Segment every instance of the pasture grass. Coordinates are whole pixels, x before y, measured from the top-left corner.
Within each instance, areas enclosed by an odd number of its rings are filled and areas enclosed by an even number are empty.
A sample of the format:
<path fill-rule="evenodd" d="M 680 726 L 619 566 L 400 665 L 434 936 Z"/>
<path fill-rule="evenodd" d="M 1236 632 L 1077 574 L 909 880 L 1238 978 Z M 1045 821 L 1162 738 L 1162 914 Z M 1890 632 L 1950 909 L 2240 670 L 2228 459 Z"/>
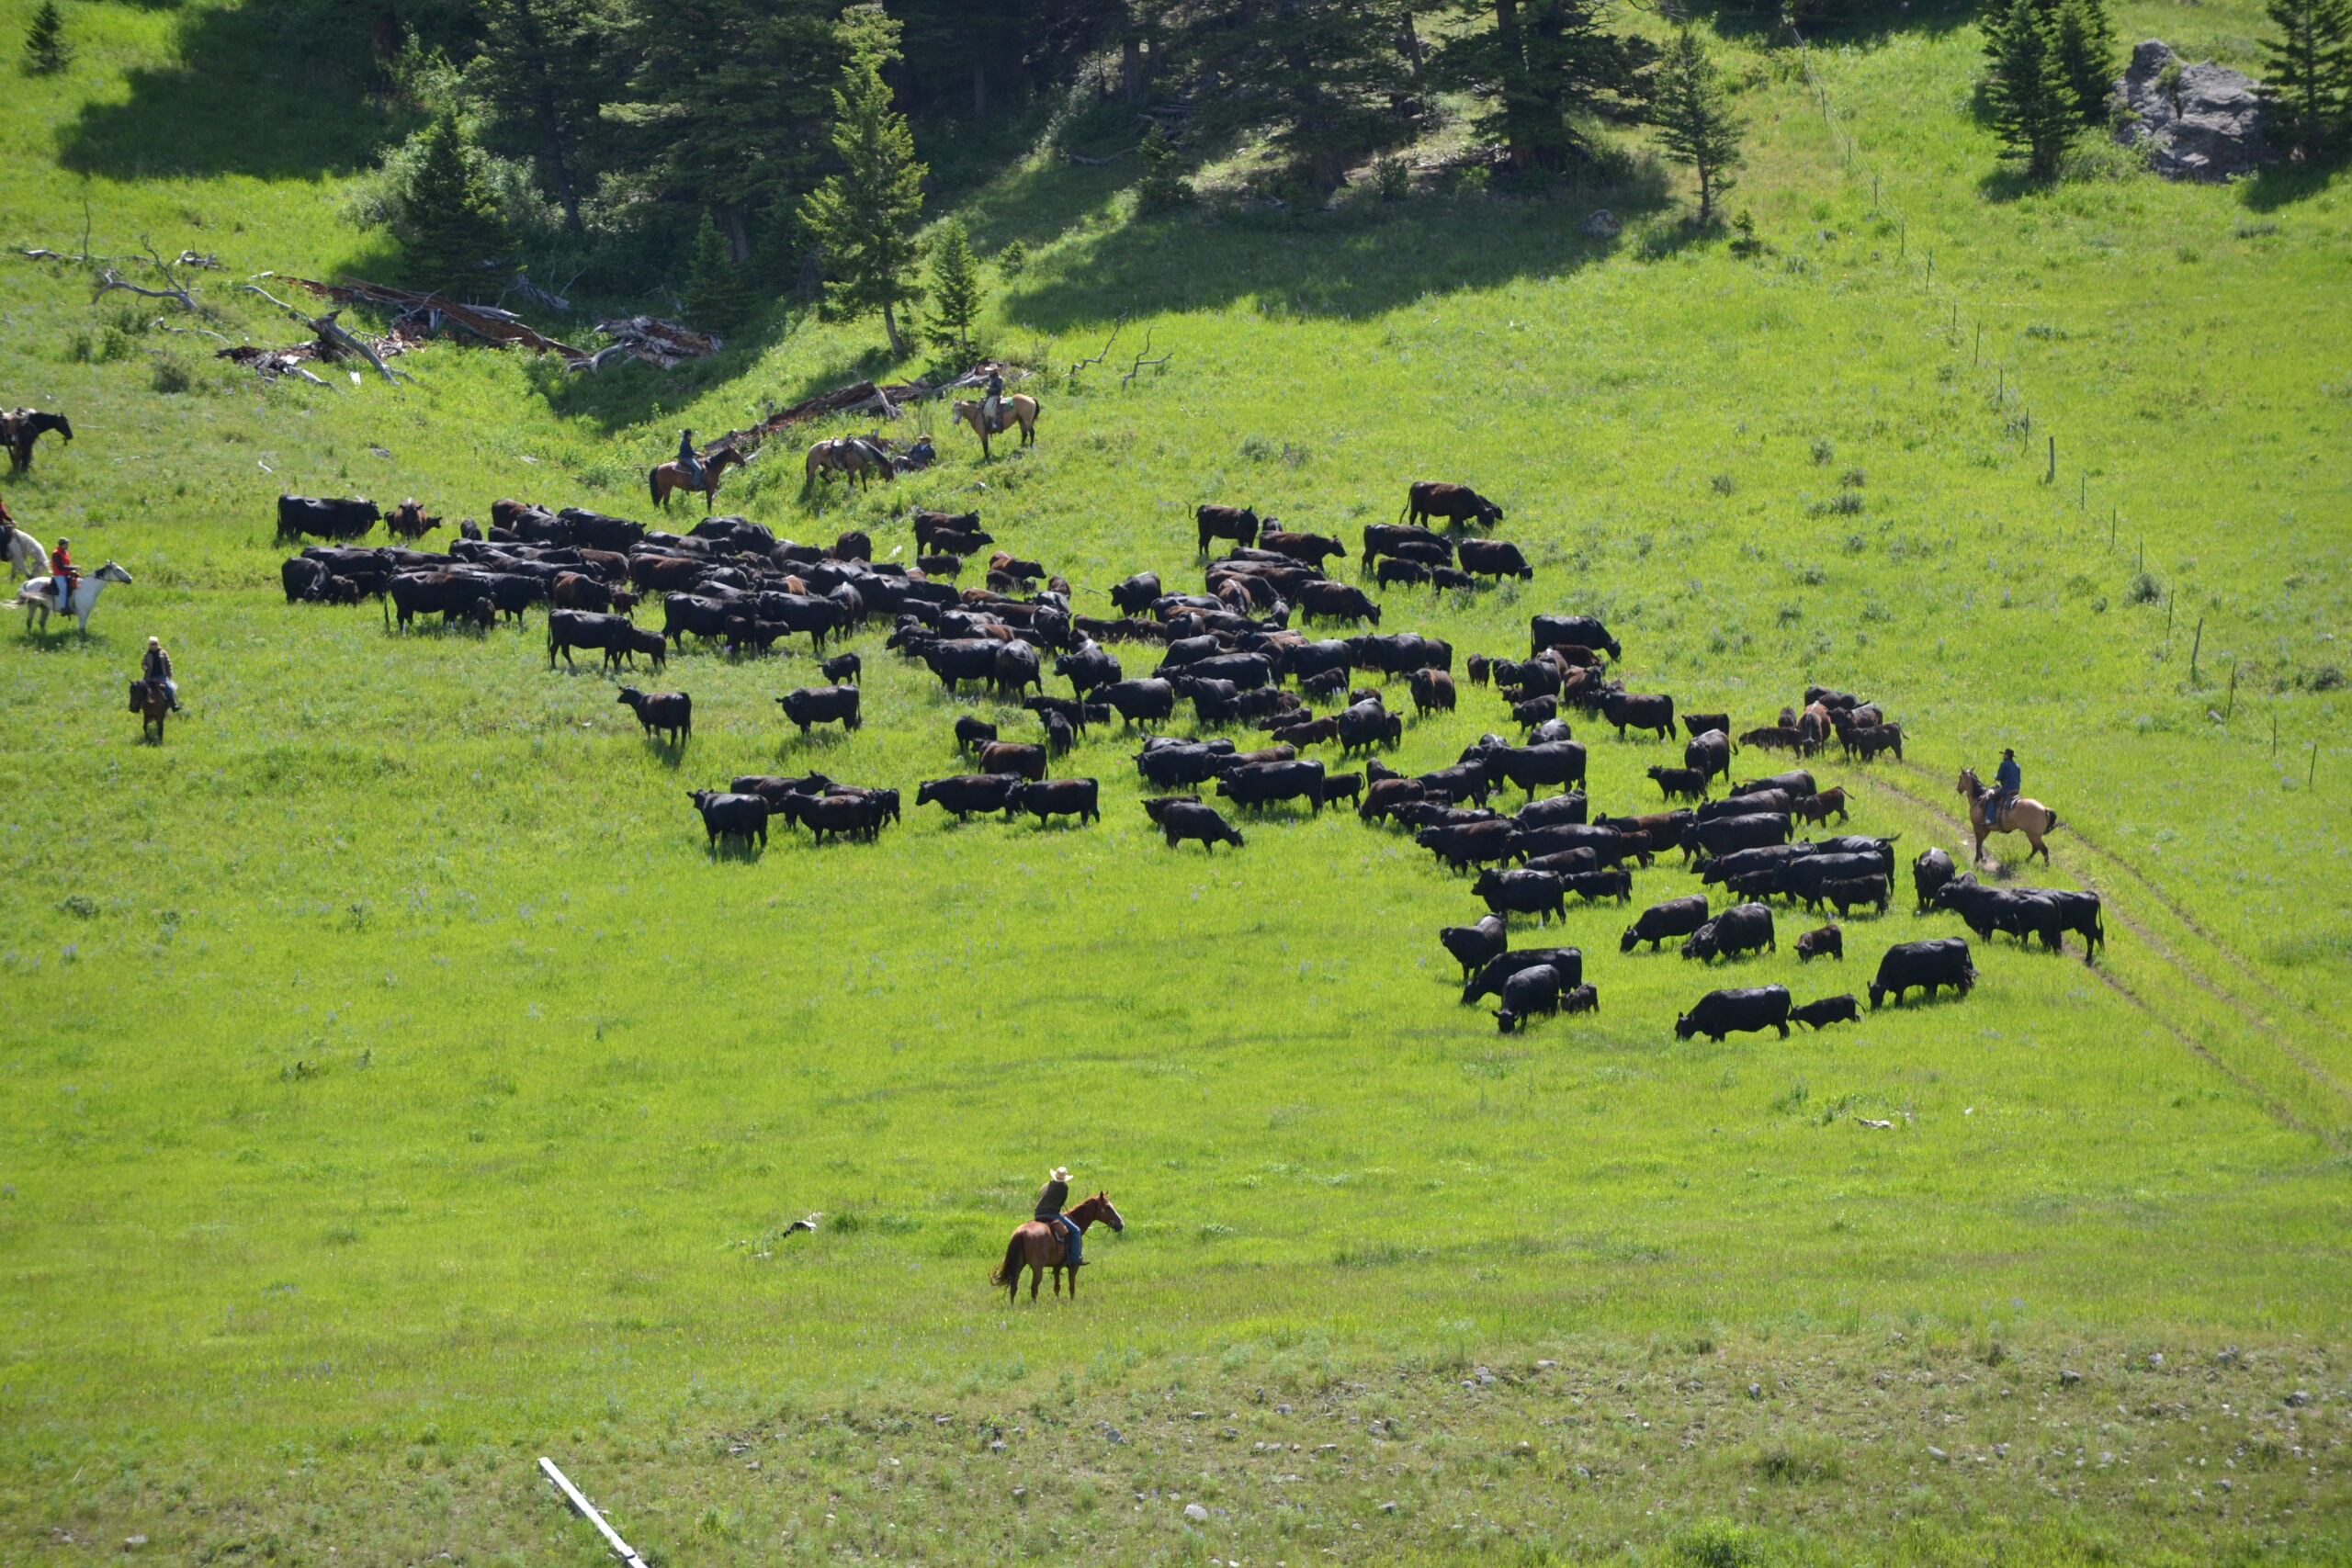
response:
<path fill-rule="evenodd" d="M 729 483 L 727 503 L 801 539 L 860 525 L 906 553 L 908 505 L 978 506 L 1003 544 L 1099 591 L 1136 569 L 1191 580 L 1190 506 L 1227 499 L 1355 539 L 1418 476 L 1468 479 L 1502 503 L 1538 577 L 1463 600 L 1390 590 L 1384 626 L 1516 653 L 1533 611 L 1607 615 L 1634 685 L 1759 724 L 1814 679 L 1883 699 L 1914 737 L 1907 763 L 1821 769 L 1857 794 L 1854 829 L 1957 847 L 1951 775 L 2012 743 L 2063 823 L 2041 881 L 2100 888 L 2113 943 L 2098 965 L 1979 943 L 1977 993 L 1813 1035 L 1675 1043 L 1672 1017 L 1713 984 L 1860 992 L 1887 942 L 1957 929 L 1948 918 L 1856 917 L 1842 967 L 1771 954 L 1717 974 L 1613 946 L 1627 910 L 1571 910 L 1602 1011 L 1499 1037 L 1431 937 L 1477 905 L 1402 836 L 1276 807 L 1238 852 L 1170 852 L 1146 829 L 1125 737 L 1097 732 L 1064 768 L 1105 781 L 1102 826 L 1041 829 L 914 811 L 878 843 L 709 855 L 683 792 L 772 767 L 903 786 L 956 770 L 948 727 L 970 709 L 865 636 L 867 727 L 798 741 L 772 705 L 812 663 L 682 655 L 661 683 L 695 696 L 693 740 L 649 744 L 595 672 L 547 671 L 540 630 L 390 635 L 376 611 L 286 607 L 268 532 L 278 491 L 420 497 L 454 518 L 507 494 L 650 516 L 635 487 L 684 422 L 708 432 L 882 365 L 868 330 L 791 314 L 704 366 L 565 381 L 547 365 L 439 344 L 402 362 L 415 385 L 259 386 L 55 263 L 0 269 L 7 400 L 66 408 L 81 434 L 4 491 L 25 527 L 131 570 L 81 637 L 8 635 L 0 667 L 17 739 L 0 760 L 0 1554 L 368 1561 L 590 1559 L 529 1463 L 550 1451 L 664 1562 L 800 1556 L 1768 1562 L 2340 1561 L 2351 953 L 2339 733 L 2347 537 L 2342 194 L 2327 179 L 2182 189 L 2132 173 L 2028 192 L 2003 184 L 1966 100 L 1973 34 L 1928 21 L 1799 58 L 1734 39 L 1758 137 L 1742 192 L 1772 253 L 1747 260 L 1682 226 L 1662 186 L 1135 224 L 1106 173 L 1023 164 L 974 199 L 975 232 L 1035 252 L 989 332 L 1047 373 L 1040 446 L 987 465 L 942 420 L 943 467 L 873 494 L 804 497 L 781 446 Z M 247 157 L 196 137 L 170 176 L 122 152 L 132 118 L 215 89 L 187 51 L 251 47 L 254 10 L 81 6 L 71 73 L 14 83 L 0 122 L 10 241 L 74 249 L 88 193 L 96 248 L 218 249 L 220 330 L 286 340 L 243 276 L 329 272 L 366 256 L 334 195 L 397 109 L 316 136 L 312 113 L 245 101 Z M 980 1281 L 1052 1162 L 1123 1207 L 1079 1304 L 1007 1310 Z M 192 715 L 146 748 L 120 694 L 150 629 L 175 649 Z M 1668 750 L 1583 727 L 1597 805 L 1625 809 Z M 1505 716 L 1468 688 L 1459 715 L 1410 724 L 1394 766 L 1436 766 Z M 1634 908 L 1692 886 L 1665 863 L 1638 876 Z M 2248 6 L 2195 11 L 2220 39 L 2256 30 Z M 1579 230 L 1602 202 L 1634 220 L 1613 246 Z M 2123 34 L 2163 32 L 2182 12 L 2128 6 Z M 1170 366 L 1119 385 L 1145 333 Z M 1118 353 L 1069 381 L 1124 312 Z"/>

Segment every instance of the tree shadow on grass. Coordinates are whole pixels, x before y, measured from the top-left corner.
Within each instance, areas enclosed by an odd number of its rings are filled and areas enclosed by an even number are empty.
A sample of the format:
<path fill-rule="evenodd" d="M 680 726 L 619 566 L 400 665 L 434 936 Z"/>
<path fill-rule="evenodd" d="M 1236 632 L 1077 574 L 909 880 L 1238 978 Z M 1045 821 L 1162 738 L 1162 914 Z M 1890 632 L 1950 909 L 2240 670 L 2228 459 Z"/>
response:
<path fill-rule="evenodd" d="M 1657 211 L 1668 201 L 1663 177 L 1651 176 L 1577 197 L 1536 199 L 1437 198 L 1294 215 L 1264 211 L 1136 222 L 1080 239 L 1006 299 L 1008 315 L 1029 329 L 1057 333 L 1145 312 L 1216 310 L 1250 298 L 1267 313 L 1350 320 L 1374 316 L 1430 294 L 1494 287 L 1521 277 L 1562 276 L 1605 259 L 1621 242 L 1585 234 L 1582 224 L 1592 210 L 1606 206 L 1622 220 Z"/>
<path fill-rule="evenodd" d="M 1866 46 L 1883 42 L 1898 35 L 1939 36 L 1971 24 L 1978 9 L 1972 0 L 1832 0 L 1831 4 L 1805 7 L 1815 14 L 1800 17 L 1799 27 L 1805 40 L 1816 48 L 1851 43 Z M 1739 39 L 1757 46 L 1794 44 L 1795 39 L 1782 20 L 1783 7 L 1777 0 L 1721 0 L 1690 7 L 1695 15 L 1705 17 L 1720 37 Z"/>
<path fill-rule="evenodd" d="M 2283 162 L 2265 164 L 2252 177 L 2236 182 L 2239 199 L 2250 211 L 2269 213 L 2327 193 L 2335 186 L 2348 164 L 2343 159 L 2323 164 L 2290 164 Z"/>
<path fill-rule="evenodd" d="M 89 103 L 59 133 L 59 163 L 69 171 L 128 179 L 174 175 L 243 175 L 267 180 L 355 173 L 422 120 L 418 112 L 394 106 L 380 95 L 384 84 L 369 48 L 375 8 L 329 0 L 251 0 L 243 6 L 204 7 L 185 13 L 176 26 L 173 63 L 130 70 L 127 95 L 119 102 Z"/>
<path fill-rule="evenodd" d="M 769 349 L 791 334 L 799 321 L 799 312 L 787 310 L 726 339 L 719 354 L 665 371 L 633 358 L 615 363 L 597 373 L 571 373 L 552 355 L 530 361 L 526 372 L 533 389 L 557 416 L 593 424 L 606 435 L 641 426 L 669 412 L 683 409 L 709 390 L 729 387 L 755 370 Z M 805 373 L 797 381 L 778 384 L 769 400 L 778 409 L 864 379 L 884 379 L 895 362 L 878 344 L 849 358 L 831 360 Z M 670 445 L 654 461 L 674 455 L 675 431 L 670 433 Z M 697 432 L 698 441 L 722 434 L 714 430 Z"/>

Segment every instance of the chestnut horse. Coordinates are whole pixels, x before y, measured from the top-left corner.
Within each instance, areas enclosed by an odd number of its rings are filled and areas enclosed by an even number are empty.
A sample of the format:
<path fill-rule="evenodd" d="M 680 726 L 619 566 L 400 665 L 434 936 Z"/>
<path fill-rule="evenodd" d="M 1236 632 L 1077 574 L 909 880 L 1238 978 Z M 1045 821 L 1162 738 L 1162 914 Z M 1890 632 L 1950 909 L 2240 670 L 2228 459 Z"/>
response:
<path fill-rule="evenodd" d="M 666 509 L 670 495 L 676 491 L 705 494 L 707 513 L 711 510 L 720 476 L 729 467 L 745 465 L 749 459 L 732 447 L 723 447 L 701 461 L 702 477 L 699 484 L 695 483 L 677 461 L 665 462 L 649 470 L 648 479 L 652 501 L 659 507 Z"/>
<path fill-rule="evenodd" d="M 153 742 L 159 746 L 164 739 L 165 720 L 171 710 L 170 694 L 161 682 L 141 680 L 130 684 L 130 710 L 140 715 L 142 720 L 141 738 L 143 743 L 152 732 Z"/>
<path fill-rule="evenodd" d="M 1033 1220 L 1017 1227 L 1010 1239 L 1002 1266 L 991 1278 L 991 1283 L 1008 1289 L 1009 1301 L 1016 1300 L 1023 1269 L 1029 1270 L 1032 1300 L 1035 1301 L 1044 1274 L 1050 1269 L 1057 1296 L 1061 1292 L 1066 1244 L 1057 1230 L 1045 1222 Z M 1117 1232 L 1124 1232 L 1124 1221 L 1104 1192 L 1099 1192 L 1066 1211 L 1066 1216 L 1082 1234 L 1098 1219 Z M 1074 1301 L 1076 1293 L 1076 1271 L 1069 1271 L 1069 1294 Z"/>
<path fill-rule="evenodd" d="M 2038 852 L 2048 865 L 2051 859 L 2042 836 L 2053 830 L 2059 822 L 2055 813 L 2035 799 L 2019 795 L 2005 803 L 1997 821 L 1987 822 L 1983 798 L 1983 787 L 1975 770 L 1964 767 L 1960 773 L 1955 791 L 1969 800 L 1971 826 L 1975 837 L 1975 861 L 1983 863 L 1984 840 L 1992 833 L 2017 831 L 2024 833 L 2030 841 L 2029 861 Z"/>
<path fill-rule="evenodd" d="M 983 400 L 955 400 L 951 404 L 954 418 L 969 424 L 982 442 L 984 461 L 990 457 L 989 437 L 1019 424 L 1022 434 L 1022 446 L 1035 445 L 1035 426 L 1040 407 L 1035 398 L 1022 393 L 1001 397 L 997 418 L 990 427 L 983 429 Z"/>

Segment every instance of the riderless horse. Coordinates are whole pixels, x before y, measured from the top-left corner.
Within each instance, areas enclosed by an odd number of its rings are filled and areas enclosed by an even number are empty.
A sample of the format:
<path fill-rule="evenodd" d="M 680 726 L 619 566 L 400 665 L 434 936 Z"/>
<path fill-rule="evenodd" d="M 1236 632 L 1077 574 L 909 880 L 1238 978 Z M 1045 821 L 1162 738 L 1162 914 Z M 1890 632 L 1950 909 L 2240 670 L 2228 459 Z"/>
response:
<path fill-rule="evenodd" d="M 46 575 L 28 580 L 18 588 L 15 604 L 27 611 L 27 633 L 34 631 L 34 615 L 40 615 L 40 629 L 45 632 L 52 611 L 76 617 L 82 636 L 86 638 L 88 620 L 105 586 L 109 583 L 130 584 L 133 581 L 130 573 L 110 558 L 95 571 L 83 577 L 74 589 L 65 606 L 59 606 L 51 587 L 51 579 Z"/>
<path fill-rule="evenodd" d="M 6 530 L 5 537 L 0 537 L 0 554 L 6 559 L 13 578 L 23 579 L 40 571 L 47 558 L 47 547 L 22 528 L 10 524 L 0 524 L 0 529 Z"/>
<path fill-rule="evenodd" d="M 69 445 L 74 438 L 73 427 L 65 415 L 26 408 L 0 413 L 0 439 L 4 439 L 9 453 L 11 472 L 22 474 L 29 469 L 34 453 L 34 443 L 40 435 L 51 432 L 61 434 Z"/>
<path fill-rule="evenodd" d="M 1035 1301 L 1044 1274 L 1052 1272 L 1055 1294 L 1060 1294 L 1068 1246 L 1055 1227 L 1042 1221 L 1031 1220 L 1017 1227 L 1010 1239 L 1002 1265 L 991 1278 L 991 1283 L 1008 1289 L 1009 1301 L 1017 1300 L 1019 1279 L 1024 1268 L 1029 1271 L 1032 1301 Z M 1068 1210 L 1064 1216 L 1083 1233 L 1099 1219 L 1115 1232 L 1124 1232 L 1124 1220 L 1104 1192 L 1099 1192 Z M 1075 1300 L 1077 1270 L 1069 1270 L 1069 1294 Z"/>

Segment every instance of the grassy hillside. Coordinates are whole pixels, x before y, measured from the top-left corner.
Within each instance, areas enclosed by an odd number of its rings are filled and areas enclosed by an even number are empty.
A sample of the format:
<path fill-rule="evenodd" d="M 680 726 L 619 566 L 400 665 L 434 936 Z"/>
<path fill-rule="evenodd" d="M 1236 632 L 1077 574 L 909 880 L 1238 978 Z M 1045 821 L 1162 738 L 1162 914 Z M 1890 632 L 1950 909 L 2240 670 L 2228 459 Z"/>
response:
<path fill-rule="evenodd" d="M 1602 1012 L 1499 1038 L 1432 938 L 1478 905 L 1401 836 L 1277 808 L 1237 853 L 1170 852 L 1145 829 L 1127 737 L 1097 732 L 1066 769 L 1104 780 L 1103 824 L 1046 830 L 914 811 L 879 843 L 710 858 L 682 792 L 771 766 L 904 787 L 952 771 L 955 703 L 866 635 L 866 728 L 790 739 L 770 699 L 817 678 L 804 645 L 778 663 L 684 654 L 667 678 L 698 710 L 683 756 L 648 745 L 600 675 L 547 671 L 540 630 L 388 635 L 376 611 L 285 606 L 269 533 L 278 491 L 419 497 L 454 517 L 511 494 L 650 517 L 639 476 L 676 440 L 885 367 L 875 326 L 777 317 L 713 362 L 565 380 L 552 365 L 442 344 L 401 361 L 414 384 L 258 385 L 59 263 L 0 262 L 0 398 L 69 411 L 80 435 L 1 491 L 25 527 L 131 570 L 81 637 L 6 635 L 0 965 L 0 1562 L 119 1554 L 391 1562 L 594 1556 L 528 1464 L 551 1452 L 665 1563 L 800 1556 L 1441 1560 L 1492 1552 L 1720 1561 L 2341 1561 L 2351 1040 L 2335 1013 L 2352 976 L 2340 731 L 2347 580 L 2345 196 L 2325 179 L 2181 189 L 2129 171 L 2019 191 L 1968 109 L 1973 30 L 1932 18 L 1800 56 L 1730 39 L 1757 141 L 1741 192 L 1773 253 L 1747 261 L 1683 229 L 1656 181 L 1536 201 L 1464 196 L 1136 224 L 1110 169 L 1018 165 L 969 205 L 984 251 L 1021 237 L 1036 260 L 998 295 L 991 337 L 1045 367 L 1040 446 L 989 465 L 942 420 L 943 467 L 870 495 L 804 498 L 781 446 L 729 483 L 726 504 L 803 540 L 861 525 L 907 555 L 909 504 L 977 507 L 1003 543 L 1070 576 L 1089 614 L 1129 570 L 1193 581 L 1190 507 L 1228 499 L 1353 539 L 1419 477 L 1466 479 L 1500 502 L 1538 576 L 1464 602 L 1390 590 L 1383 626 L 1515 653 L 1533 611 L 1606 615 L 1634 686 L 1759 724 L 1814 679 L 1881 698 L 1916 738 L 1908 763 L 1823 769 L 1858 795 L 1854 829 L 1957 847 L 1952 775 L 2013 744 L 2064 824 L 2040 883 L 2099 888 L 2114 942 L 2098 965 L 1979 943 L 1976 995 L 1819 1034 L 1676 1043 L 1672 1017 L 1714 984 L 1860 991 L 1889 942 L 1959 931 L 1951 918 L 1855 918 L 1842 970 L 1773 954 L 1724 972 L 1615 949 L 1625 910 L 1571 912 Z M 399 107 L 222 87 L 273 10 L 76 6 L 67 75 L 10 79 L 0 177 L 10 245 L 91 247 L 217 251 L 215 330 L 287 340 L 243 277 L 367 265 L 337 197 Z M 1048 1163 L 1068 1162 L 1126 1213 L 1077 1307 L 1006 1308 L 981 1282 Z M 2251 65 L 2254 7 L 2126 7 L 2119 28 Z M 144 748 L 120 694 L 150 630 L 174 647 L 193 714 Z M 1679 755 L 1586 727 L 1597 806 L 1654 798 L 1643 770 Z M 1433 767 L 1506 716 L 1480 692 L 1455 716 L 1410 725 L 1394 766 Z M 1696 886 L 1666 863 L 1638 876 L 1634 908 Z M 1581 232 L 1597 204 L 1630 220 L 1613 244 Z M 1168 369 L 1119 378 L 1147 333 Z M 1112 361 L 1065 379 L 1125 315 Z"/>

